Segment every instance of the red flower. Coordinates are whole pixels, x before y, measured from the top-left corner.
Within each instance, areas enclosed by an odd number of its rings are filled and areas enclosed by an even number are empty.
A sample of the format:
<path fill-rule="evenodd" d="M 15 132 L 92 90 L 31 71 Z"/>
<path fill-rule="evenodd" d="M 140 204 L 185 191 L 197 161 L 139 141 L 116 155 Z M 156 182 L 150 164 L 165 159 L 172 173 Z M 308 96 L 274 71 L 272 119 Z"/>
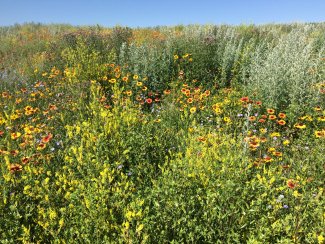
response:
<path fill-rule="evenodd" d="M 53 136 L 50 132 L 48 135 L 42 138 L 42 143 L 48 143 L 52 138 Z"/>
<path fill-rule="evenodd" d="M 21 160 L 21 161 L 23 164 L 27 164 L 29 162 L 29 158 L 27 157 L 23 157 Z"/>
<path fill-rule="evenodd" d="M 265 162 L 270 162 L 274 160 L 269 156 L 265 156 L 264 159 Z"/>
<path fill-rule="evenodd" d="M 296 183 L 291 179 L 290 178 L 287 182 L 287 186 L 291 189 L 295 188 L 296 187 Z"/>
<path fill-rule="evenodd" d="M 151 98 L 147 98 L 146 101 L 149 105 L 150 104 L 152 103 L 152 99 Z"/>
<path fill-rule="evenodd" d="M 249 98 L 247 97 L 243 97 L 239 100 L 242 102 L 248 102 L 249 100 Z"/>
<path fill-rule="evenodd" d="M 18 150 L 11 150 L 10 153 L 12 156 L 17 156 L 18 152 Z"/>

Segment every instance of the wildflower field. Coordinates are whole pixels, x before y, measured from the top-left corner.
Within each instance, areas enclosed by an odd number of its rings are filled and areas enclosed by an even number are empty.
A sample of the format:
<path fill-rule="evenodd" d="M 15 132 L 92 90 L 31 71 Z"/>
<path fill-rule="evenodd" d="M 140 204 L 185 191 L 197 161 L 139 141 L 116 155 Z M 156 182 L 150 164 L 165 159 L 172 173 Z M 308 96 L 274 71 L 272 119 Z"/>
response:
<path fill-rule="evenodd" d="M 125 27 L 104 28 L 99 26 L 77 27 L 66 25 L 42 25 L 33 23 L 0 28 L 0 243 L 302 243 L 325 243 L 324 181 L 325 175 L 325 23 L 250 26 L 201 25 L 133 29 Z"/>

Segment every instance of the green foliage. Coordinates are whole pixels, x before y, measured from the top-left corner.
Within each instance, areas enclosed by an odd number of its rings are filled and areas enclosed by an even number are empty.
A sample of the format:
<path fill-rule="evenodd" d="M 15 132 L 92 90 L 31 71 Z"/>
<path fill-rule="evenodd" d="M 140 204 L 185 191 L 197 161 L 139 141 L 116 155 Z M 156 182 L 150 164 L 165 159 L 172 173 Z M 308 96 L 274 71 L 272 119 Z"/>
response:
<path fill-rule="evenodd" d="M 230 26 L 200 25 L 135 29 L 124 27 L 77 27 L 58 25 L 45 26 L 33 23 L 0 28 L 0 118 L 0 242 L 7 243 L 77 242 L 86 243 L 324 243 L 324 149 L 325 143 L 324 112 L 324 52 L 325 48 L 324 23 L 256 26 L 252 25 Z"/>

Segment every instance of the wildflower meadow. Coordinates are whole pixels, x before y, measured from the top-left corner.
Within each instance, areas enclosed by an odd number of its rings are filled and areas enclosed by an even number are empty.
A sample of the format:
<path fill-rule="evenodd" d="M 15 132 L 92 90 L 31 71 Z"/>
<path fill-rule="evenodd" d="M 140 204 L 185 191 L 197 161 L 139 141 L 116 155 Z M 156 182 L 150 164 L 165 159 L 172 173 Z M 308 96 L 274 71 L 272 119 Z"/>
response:
<path fill-rule="evenodd" d="M 324 181 L 325 156 L 325 23 L 250 25 L 196 25 L 167 27 L 135 28 L 122 27 L 106 28 L 98 26 L 78 27 L 67 25 L 44 25 L 31 23 L 0 28 L 0 243 L 319 243 L 325 243 Z"/>

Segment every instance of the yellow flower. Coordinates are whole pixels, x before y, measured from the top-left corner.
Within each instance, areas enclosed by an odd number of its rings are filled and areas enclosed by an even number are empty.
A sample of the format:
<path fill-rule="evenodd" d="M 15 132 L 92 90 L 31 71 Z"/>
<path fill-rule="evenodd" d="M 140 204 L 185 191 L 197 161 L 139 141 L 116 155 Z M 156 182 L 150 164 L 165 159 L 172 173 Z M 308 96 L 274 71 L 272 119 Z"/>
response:
<path fill-rule="evenodd" d="M 316 131 L 314 132 L 317 139 L 318 138 L 325 137 L 325 130 L 321 130 L 323 131 Z"/>
<path fill-rule="evenodd" d="M 320 235 L 316 238 L 318 239 L 318 243 L 320 244 L 324 243 L 324 237 L 321 235 Z"/>
<path fill-rule="evenodd" d="M 143 83 L 139 81 L 135 84 L 139 87 L 140 87 L 144 84 Z"/>
<path fill-rule="evenodd" d="M 180 57 L 178 55 L 174 55 L 174 60 L 176 60 Z"/>
<path fill-rule="evenodd" d="M 224 122 L 226 122 L 227 124 L 231 123 L 231 119 L 229 117 L 225 117 L 223 118 Z"/>
<path fill-rule="evenodd" d="M 301 123 L 297 123 L 293 126 L 296 128 L 301 129 L 305 129 L 306 127 L 306 125 Z"/>
<path fill-rule="evenodd" d="M 186 54 L 181 57 L 184 58 L 184 59 L 190 56 L 188 55 L 190 54 Z"/>
<path fill-rule="evenodd" d="M 134 75 L 133 78 L 135 80 L 137 80 L 139 78 L 138 75 Z"/>
<path fill-rule="evenodd" d="M 60 219 L 59 224 L 60 228 L 62 228 L 64 224 L 64 219 Z"/>
<path fill-rule="evenodd" d="M 4 124 L 6 121 L 4 118 L 0 117 L 0 125 Z"/>
<path fill-rule="evenodd" d="M 284 140 L 283 142 L 283 146 L 284 144 L 285 146 L 291 143 L 290 142 L 289 140 Z"/>
<path fill-rule="evenodd" d="M 261 134 L 265 134 L 267 131 L 267 129 L 265 128 L 260 128 L 259 130 Z"/>
<path fill-rule="evenodd" d="M 116 79 L 114 78 L 110 79 L 109 82 L 113 84 L 116 83 Z"/>
<path fill-rule="evenodd" d="M 312 121 L 313 120 L 311 116 L 307 115 L 305 116 L 299 118 L 299 119 L 308 121 Z"/>
<path fill-rule="evenodd" d="M 196 107 L 192 107 L 190 110 L 190 114 L 191 112 L 192 114 L 196 112 Z"/>
<path fill-rule="evenodd" d="M 300 195 L 296 189 L 293 193 L 293 196 L 297 198 L 301 196 L 301 193 Z"/>
<path fill-rule="evenodd" d="M 320 116 L 322 117 L 318 117 L 317 120 L 320 121 L 324 122 L 325 120 L 325 116 Z"/>
<path fill-rule="evenodd" d="M 21 135 L 21 133 L 19 132 L 13 132 L 15 133 L 11 133 L 11 139 L 15 140 L 16 139 L 20 137 Z"/>
<path fill-rule="evenodd" d="M 272 132 L 270 136 L 273 137 L 280 137 L 280 133 L 278 132 L 273 132 L 273 134 Z"/>
<path fill-rule="evenodd" d="M 57 212 L 56 214 L 55 210 L 50 209 L 49 212 L 49 216 L 50 220 L 52 220 L 56 218 L 57 216 Z"/>
<path fill-rule="evenodd" d="M 39 144 L 38 144 L 36 149 L 40 151 L 41 150 L 45 149 L 46 148 L 46 144 L 42 143 L 41 143 Z"/>

